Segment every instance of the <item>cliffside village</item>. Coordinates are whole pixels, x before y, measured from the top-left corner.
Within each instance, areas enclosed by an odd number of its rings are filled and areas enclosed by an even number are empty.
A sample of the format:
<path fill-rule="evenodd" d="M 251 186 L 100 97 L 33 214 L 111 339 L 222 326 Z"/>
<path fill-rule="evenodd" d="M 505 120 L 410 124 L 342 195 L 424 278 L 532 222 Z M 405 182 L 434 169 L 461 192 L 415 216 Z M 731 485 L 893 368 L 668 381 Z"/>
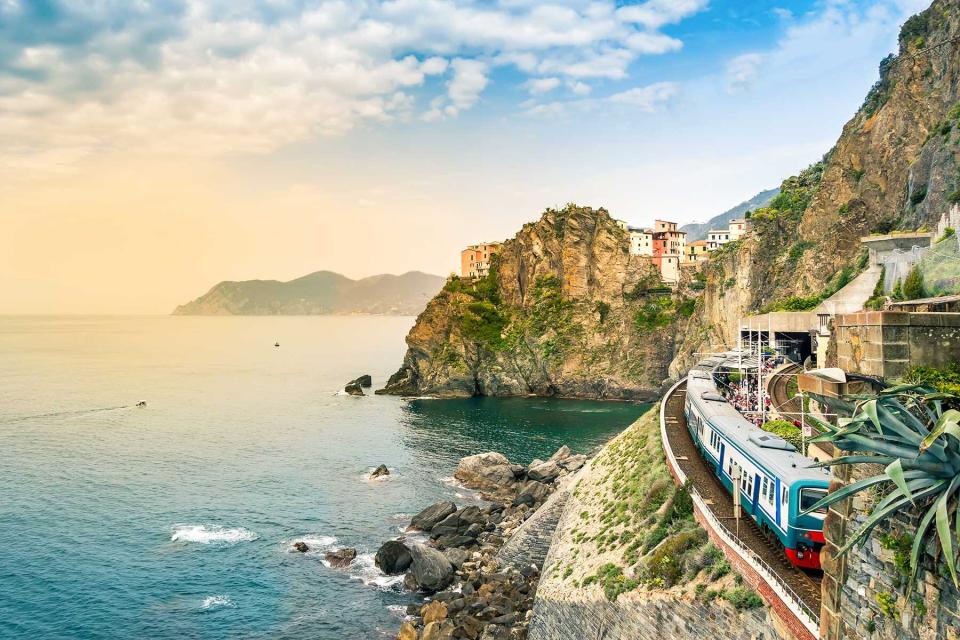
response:
<path fill-rule="evenodd" d="M 709 259 L 710 253 L 726 243 L 742 239 L 748 232 L 748 222 L 744 219 L 731 220 L 726 229 L 709 230 L 706 240 L 686 242 L 687 232 L 678 229 L 677 223 L 658 219 L 652 228 L 632 226 L 624 220 L 616 220 L 617 224 L 630 235 L 630 254 L 648 258 L 659 270 L 664 283 L 672 287 L 679 282 L 682 271 L 699 269 L 702 263 Z M 485 242 L 469 246 L 461 252 L 461 277 L 468 278 L 485 277 L 489 271 L 490 259 L 500 248 L 501 242 Z"/>

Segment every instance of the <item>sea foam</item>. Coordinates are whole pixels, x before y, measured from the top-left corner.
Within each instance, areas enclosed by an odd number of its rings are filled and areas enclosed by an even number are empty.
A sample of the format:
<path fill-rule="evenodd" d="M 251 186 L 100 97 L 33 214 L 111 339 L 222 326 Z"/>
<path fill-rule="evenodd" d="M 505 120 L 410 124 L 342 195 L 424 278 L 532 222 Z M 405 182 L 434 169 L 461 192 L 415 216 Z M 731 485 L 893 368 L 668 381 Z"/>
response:
<path fill-rule="evenodd" d="M 368 586 L 372 586 L 383 591 L 397 591 L 402 589 L 402 584 L 404 579 L 404 575 L 394 576 L 388 576 L 383 574 L 376 566 L 374 560 L 375 556 L 371 553 L 367 553 L 358 555 L 354 562 L 350 566 L 350 575 L 351 579 L 357 580 Z"/>
<path fill-rule="evenodd" d="M 232 544 L 245 541 L 251 541 L 257 539 L 257 534 L 241 527 L 232 528 L 213 525 L 180 524 L 173 527 L 171 541 L 192 542 L 203 544 Z"/>
<path fill-rule="evenodd" d="M 231 599 L 226 595 L 213 595 L 205 598 L 202 603 L 201 608 L 205 610 L 220 607 L 233 607 L 234 605 Z"/>

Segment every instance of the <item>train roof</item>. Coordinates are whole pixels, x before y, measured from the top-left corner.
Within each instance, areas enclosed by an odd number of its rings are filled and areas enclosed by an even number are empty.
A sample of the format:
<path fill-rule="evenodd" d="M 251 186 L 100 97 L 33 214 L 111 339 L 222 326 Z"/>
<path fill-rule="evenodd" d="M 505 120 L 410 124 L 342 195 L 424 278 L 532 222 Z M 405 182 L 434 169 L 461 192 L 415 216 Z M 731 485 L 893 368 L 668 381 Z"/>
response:
<path fill-rule="evenodd" d="M 782 438 L 761 429 L 747 420 L 728 402 L 718 392 L 711 375 L 702 369 L 689 373 L 687 384 L 687 396 L 696 404 L 702 415 L 714 425 L 739 448 L 756 461 L 760 462 L 769 470 L 788 483 L 799 481 L 829 482 L 829 474 L 825 469 L 809 468 L 812 460 L 804 456 Z"/>

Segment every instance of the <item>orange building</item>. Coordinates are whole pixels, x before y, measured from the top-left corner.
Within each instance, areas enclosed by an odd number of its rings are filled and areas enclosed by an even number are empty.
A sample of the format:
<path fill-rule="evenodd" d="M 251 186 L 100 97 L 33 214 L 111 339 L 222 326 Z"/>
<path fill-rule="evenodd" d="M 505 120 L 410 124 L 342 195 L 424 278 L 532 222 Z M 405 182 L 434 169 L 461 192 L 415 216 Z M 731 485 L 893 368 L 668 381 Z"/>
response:
<path fill-rule="evenodd" d="M 500 242 L 490 242 L 469 246 L 461 252 L 461 277 L 466 278 L 476 278 L 485 277 L 489 272 L 490 260 L 493 255 L 498 252 L 501 244 Z"/>

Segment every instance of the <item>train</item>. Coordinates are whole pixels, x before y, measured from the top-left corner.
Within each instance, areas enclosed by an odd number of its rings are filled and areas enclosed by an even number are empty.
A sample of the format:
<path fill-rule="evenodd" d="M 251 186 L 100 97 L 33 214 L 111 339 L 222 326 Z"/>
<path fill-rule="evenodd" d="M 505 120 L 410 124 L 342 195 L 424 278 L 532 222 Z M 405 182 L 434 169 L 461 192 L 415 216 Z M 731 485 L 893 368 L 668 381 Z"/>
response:
<path fill-rule="evenodd" d="M 829 473 L 824 469 L 811 467 L 813 461 L 799 453 L 794 446 L 780 437 L 762 430 L 743 417 L 718 391 L 715 373 L 723 365 L 714 360 L 694 368 L 687 376 L 687 391 L 684 411 L 689 432 L 701 454 L 728 492 L 733 496 L 735 476 L 740 478 L 741 505 L 744 516 L 753 519 L 765 535 L 781 546 L 789 562 L 798 567 L 815 570 L 820 570 L 820 552 L 824 544 L 823 524 L 827 510 L 823 509 L 806 514 L 801 514 L 826 496 L 829 486 Z"/>

